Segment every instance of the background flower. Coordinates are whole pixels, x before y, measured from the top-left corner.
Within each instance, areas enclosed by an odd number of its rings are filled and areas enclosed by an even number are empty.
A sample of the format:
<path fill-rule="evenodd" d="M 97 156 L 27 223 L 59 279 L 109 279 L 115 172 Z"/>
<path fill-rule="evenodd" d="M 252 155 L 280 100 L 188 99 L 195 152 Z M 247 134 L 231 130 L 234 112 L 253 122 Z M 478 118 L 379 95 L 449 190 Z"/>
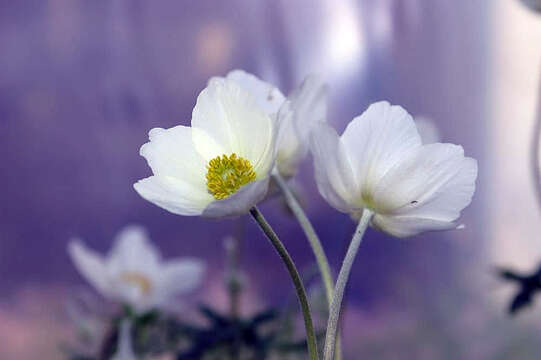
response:
<path fill-rule="evenodd" d="M 137 312 L 143 312 L 164 305 L 176 295 L 189 292 L 196 288 L 200 284 L 203 273 L 204 265 L 200 260 L 189 258 L 181 258 L 163 261 L 159 252 L 150 242 L 145 230 L 139 226 L 128 226 L 119 233 L 109 254 L 105 257 L 89 249 L 79 240 L 74 240 L 69 244 L 68 251 L 78 271 L 105 297 L 132 306 Z"/>
<path fill-rule="evenodd" d="M 326 85 L 318 75 L 312 74 L 307 76 L 300 85 L 293 90 L 287 98 L 283 94 L 277 87 L 260 79 L 254 75 L 241 70 L 233 70 L 227 74 L 226 78 L 234 81 L 253 96 L 256 102 L 267 114 L 275 119 L 279 127 L 279 131 L 277 143 L 277 151 L 276 166 L 281 175 L 285 177 L 290 177 L 296 174 L 300 162 L 307 154 L 309 146 L 309 136 L 315 124 L 326 120 L 328 95 Z"/>
<path fill-rule="evenodd" d="M 430 118 L 423 116 L 416 116 L 414 120 L 415 120 L 415 124 L 421 138 L 422 144 L 428 144 L 432 143 L 439 142 L 441 138 L 441 135 L 439 129 L 435 123 Z"/>

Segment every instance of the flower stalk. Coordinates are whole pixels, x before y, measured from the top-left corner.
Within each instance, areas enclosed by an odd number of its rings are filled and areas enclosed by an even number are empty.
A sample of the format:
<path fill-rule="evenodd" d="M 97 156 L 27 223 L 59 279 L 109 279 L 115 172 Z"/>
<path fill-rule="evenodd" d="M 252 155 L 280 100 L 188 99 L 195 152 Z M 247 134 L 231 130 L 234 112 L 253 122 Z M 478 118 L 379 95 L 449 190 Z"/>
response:
<path fill-rule="evenodd" d="M 259 226 L 273 246 L 285 265 L 293 282 L 303 315 L 307 339 L 308 352 L 311 360 L 319 360 L 316 337 L 315 333 L 309 304 L 303 283 L 298 271 L 291 257 L 282 243 L 270 225 L 265 219 L 262 213 L 255 206 L 250 209 L 250 213 Z"/>
<path fill-rule="evenodd" d="M 324 360 L 333 360 L 337 335 L 338 324 L 343 296 L 349 277 L 350 272 L 364 234 L 373 215 L 373 212 L 365 208 L 363 211 L 361 218 L 354 234 L 348 249 L 341 268 L 334 291 L 333 299 L 332 299 L 327 327 L 326 337 L 324 349 Z"/>
<path fill-rule="evenodd" d="M 297 220 L 309 242 L 316 259 L 316 262 L 322 279 L 329 308 L 331 304 L 334 290 L 334 283 L 328 260 L 323 248 L 320 240 L 313 226 L 300 205 L 298 201 L 290 189 L 287 183 L 277 170 L 272 171 L 272 177 L 282 193 L 287 204 Z M 336 359 L 341 360 L 341 349 L 339 335 L 336 342 Z"/>

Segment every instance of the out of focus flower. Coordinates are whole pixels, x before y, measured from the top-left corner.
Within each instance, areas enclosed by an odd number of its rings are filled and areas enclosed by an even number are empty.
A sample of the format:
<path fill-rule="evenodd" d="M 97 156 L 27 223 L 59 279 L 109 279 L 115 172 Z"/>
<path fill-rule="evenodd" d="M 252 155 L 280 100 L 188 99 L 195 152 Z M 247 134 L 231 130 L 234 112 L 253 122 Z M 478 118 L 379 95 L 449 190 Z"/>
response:
<path fill-rule="evenodd" d="M 119 334 L 119 339 L 116 353 L 112 358 L 112 360 L 138 360 L 134 352 L 132 342 L 132 325 L 130 320 L 123 320 L 120 327 Z"/>
<path fill-rule="evenodd" d="M 401 106 L 392 106 L 387 102 L 379 102 L 372 105 L 361 115 L 352 120 L 340 137 L 330 125 L 320 124 L 313 134 L 311 144 L 314 157 L 316 179 L 320 193 L 332 206 L 341 211 L 357 217 L 367 208 L 375 214 L 370 222 L 373 226 L 397 237 L 405 237 L 431 230 L 441 230 L 455 228 L 460 213 L 471 201 L 475 188 L 477 173 L 477 161 L 464 156 L 463 148 L 457 145 L 438 143 L 423 145 L 412 118 Z"/>
<path fill-rule="evenodd" d="M 152 169 L 154 176 L 139 181 L 133 186 L 143 198 L 173 213 L 181 215 L 201 215 L 209 217 L 231 216 L 245 213 L 265 196 L 268 186 L 269 174 L 273 167 L 276 154 L 277 127 L 275 122 L 258 106 L 251 95 L 232 80 L 214 77 L 198 97 L 192 116 L 191 127 L 179 126 L 168 129 L 155 128 L 150 131 L 149 136 L 150 141 L 142 146 L 140 152 Z"/>
<path fill-rule="evenodd" d="M 201 261 L 190 258 L 180 258 L 167 261 L 163 261 L 159 252 L 149 241 L 146 231 L 138 226 L 128 226 L 119 233 L 112 249 L 108 255 L 104 257 L 88 248 L 78 239 L 71 241 L 68 247 L 69 253 L 78 271 L 105 297 L 131 306 L 136 312 L 144 312 L 164 305 L 178 294 L 190 292 L 200 284 L 205 265 Z"/>
<path fill-rule="evenodd" d="M 414 120 L 423 144 L 428 144 L 435 143 L 440 141 L 441 137 L 439 130 L 436 124 L 430 119 L 426 117 L 422 116 L 417 116 Z"/>
<path fill-rule="evenodd" d="M 269 116 L 276 118 L 280 127 L 278 139 L 277 150 L 276 166 L 281 175 L 285 177 L 290 177 L 296 174 L 299 163 L 306 156 L 309 146 L 309 136 L 311 131 L 316 123 L 325 121 L 327 112 L 327 87 L 317 75 L 310 75 L 306 77 L 302 84 L 297 88 L 286 98 L 278 88 L 271 84 L 263 81 L 253 75 L 240 70 L 234 70 L 227 74 L 226 78 L 234 81 L 253 96 L 256 102 Z"/>

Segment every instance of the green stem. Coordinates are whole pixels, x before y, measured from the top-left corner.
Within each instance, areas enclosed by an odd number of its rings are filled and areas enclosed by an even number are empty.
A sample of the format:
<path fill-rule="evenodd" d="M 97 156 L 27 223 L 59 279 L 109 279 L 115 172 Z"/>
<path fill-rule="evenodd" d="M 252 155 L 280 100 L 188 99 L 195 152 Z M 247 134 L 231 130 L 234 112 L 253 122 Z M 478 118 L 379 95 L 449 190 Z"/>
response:
<path fill-rule="evenodd" d="M 322 246 L 318 236 L 309 220 L 295 197 L 289 188 L 286 182 L 279 173 L 273 172 L 273 178 L 283 194 L 286 202 L 303 230 L 308 240 L 316 258 L 316 261 L 324 284 L 327 300 L 330 306 L 332 299 L 334 285 L 328 260 Z"/>
<path fill-rule="evenodd" d="M 324 351 L 324 360 L 333 360 L 338 324 L 343 297 L 351 269 L 366 229 L 373 215 L 371 211 L 367 209 L 364 209 L 359 223 L 353 236 L 342 265 L 336 284 L 329 314 Z"/>
<path fill-rule="evenodd" d="M 308 350 L 311 360 L 319 360 L 316 337 L 306 292 L 300 276 L 296 267 L 292 259 L 283 244 L 274 231 L 265 219 L 261 212 L 254 206 L 250 211 L 250 213 L 273 246 L 284 263 L 293 282 L 302 311 L 306 330 Z"/>
<path fill-rule="evenodd" d="M 272 177 L 282 193 L 288 206 L 296 218 L 309 242 L 316 259 L 317 264 L 321 275 L 325 290 L 328 306 L 330 307 L 333 295 L 334 282 L 332 276 L 329 263 L 319 238 L 313 226 L 286 182 L 279 173 L 278 171 L 273 171 Z M 336 343 L 336 360 L 341 360 L 341 353 L 340 336 L 338 335 Z"/>

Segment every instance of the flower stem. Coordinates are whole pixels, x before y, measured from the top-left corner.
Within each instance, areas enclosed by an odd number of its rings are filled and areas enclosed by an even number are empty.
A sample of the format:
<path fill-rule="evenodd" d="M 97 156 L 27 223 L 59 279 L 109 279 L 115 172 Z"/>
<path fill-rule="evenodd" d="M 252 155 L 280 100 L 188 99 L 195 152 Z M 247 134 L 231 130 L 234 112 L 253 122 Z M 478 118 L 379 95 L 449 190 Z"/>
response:
<path fill-rule="evenodd" d="M 347 284 L 350 272 L 364 234 L 373 214 L 370 210 L 364 209 L 359 223 L 353 236 L 345 257 L 337 280 L 331 305 L 327 327 L 326 337 L 324 349 L 324 360 L 333 360 L 339 317 L 345 288 Z"/>
<path fill-rule="evenodd" d="M 539 98 L 537 106 L 537 115 L 534 124 L 534 128 L 532 134 L 532 141 L 530 150 L 531 168 L 533 178 L 534 186 L 536 192 L 537 198 L 537 202 L 541 207 L 541 171 L 540 156 L 541 134 L 541 85 L 540 83 L 539 92 Z"/>
<path fill-rule="evenodd" d="M 250 209 L 250 213 L 273 246 L 284 263 L 293 282 L 301 308 L 303 314 L 307 338 L 308 351 L 311 360 L 319 360 L 318 354 L 316 337 L 308 301 L 305 289 L 298 271 L 292 259 L 284 246 L 272 228 L 265 219 L 261 212 L 255 206 Z"/>
<path fill-rule="evenodd" d="M 282 193 L 288 206 L 296 218 L 309 242 L 315 257 L 324 286 L 328 305 L 330 307 L 332 300 L 334 288 L 334 283 L 331 272 L 329 263 L 326 255 L 324 251 L 320 240 L 313 226 L 286 182 L 281 175 L 277 171 L 273 171 L 272 177 Z M 336 360 L 341 360 L 341 353 L 340 338 L 338 334 L 336 344 Z"/>
<path fill-rule="evenodd" d="M 333 281 L 328 260 L 322 246 L 318 236 L 306 215 L 284 179 L 277 173 L 273 173 L 273 178 L 283 194 L 285 200 L 304 232 L 313 250 L 321 276 L 323 281 L 327 299 L 329 304 L 332 300 L 333 290 Z"/>

